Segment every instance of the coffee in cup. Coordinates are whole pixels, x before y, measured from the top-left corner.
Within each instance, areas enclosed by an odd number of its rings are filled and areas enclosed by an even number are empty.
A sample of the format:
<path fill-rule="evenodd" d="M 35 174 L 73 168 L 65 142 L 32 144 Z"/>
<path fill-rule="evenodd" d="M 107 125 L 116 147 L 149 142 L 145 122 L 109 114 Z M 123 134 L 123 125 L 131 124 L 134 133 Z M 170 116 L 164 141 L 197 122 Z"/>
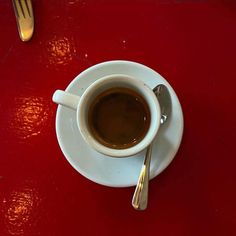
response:
<path fill-rule="evenodd" d="M 118 149 L 122 149 L 134 146 L 142 140 L 146 134 L 149 128 L 150 124 L 150 111 L 147 103 L 143 97 L 138 93 L 136 91 L 129 88 L 119 87 L 114 87 L 116 88 L 111 88 L 101 93 L 95 97 L 90 106 L 88 112 L 88 125 L 91 133 L 97 141 L 106 146 L 112 148 Z"/>

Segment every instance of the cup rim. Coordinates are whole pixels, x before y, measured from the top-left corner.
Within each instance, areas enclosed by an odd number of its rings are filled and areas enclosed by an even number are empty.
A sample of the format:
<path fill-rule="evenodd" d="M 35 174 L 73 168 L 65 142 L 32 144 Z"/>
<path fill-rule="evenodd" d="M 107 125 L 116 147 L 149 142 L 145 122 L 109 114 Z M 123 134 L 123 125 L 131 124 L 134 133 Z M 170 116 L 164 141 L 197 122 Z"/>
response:
<path fill-rule="evenodd" d="M 155 94 L 150 87 L 143 82 L 133 77 L 127 75 L 121 74 L 112 74 L 103 77 L 99 79 L 90 85 L 85 91 L 81 97 L 79 103 L 77 107 L 76 116 L 77 125 L 82 136 L 86 143 L 91 147 L 97 151 L 107 156 L 116 157 L 126 157 L 134 155 L 140 152 L 146 148 L 155 138 L 157 133 L 160 126 L 160 121 L 161 115 L 160 106 Z M 134 146 L 123 149 L 116 149 L 108 147 L 102 144 L 96 140 L 90 132 L 88 126 L 87 128 L 86 116 L 84 112 L 85 111 L 84 107 L 86 107 L 86 103 L 89 97 L 99 86 L 103 84 L 110 83 L 117 80 L 118 77 L 120 82 L 128 84 L 131 84 L 141 91 L 142 90 L 145 95 L 145 99 L 148 104 L 151 114 L 151 119 L 150 126 L 146 134 L 142 140 Z"/>

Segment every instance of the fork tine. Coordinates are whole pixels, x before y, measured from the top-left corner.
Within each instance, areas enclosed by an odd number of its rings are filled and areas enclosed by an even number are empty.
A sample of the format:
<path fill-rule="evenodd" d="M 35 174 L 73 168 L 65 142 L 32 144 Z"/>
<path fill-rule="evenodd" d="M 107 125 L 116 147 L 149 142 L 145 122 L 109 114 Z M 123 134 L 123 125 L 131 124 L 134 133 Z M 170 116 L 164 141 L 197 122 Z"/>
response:
<path fill-rule="evenodd" d="M 19 0 L 19 2 L 20 2 L 23 14 L 25 17 L 25 18 L 29 15 L 29 11 L 27 6 L 25 0 Z"/>
<path fill-rule="evenodd" d="M 28 8 L 29 16 L 32 17 L 33 16 L 32 12 L 33 13 L 32 3 L 31 0 L 26 0 L 26 3 Z"/>
<path fill-rule="evenodd" d="M 29 11 L 28 6 L 25 0 L 19 0 L 20 3 L 22 8 L 23 14 L 25 17 L 26 18 L 27 16 L 31 16 L 30 15 Z"/>
<path fill-rule="evenodd" d="M 20 0 L 13 0 L 13 5 L 17 14 L 18 18 L 25 17 L 25 16 L 22 9 L 21 4 L 19 1 Z"/>

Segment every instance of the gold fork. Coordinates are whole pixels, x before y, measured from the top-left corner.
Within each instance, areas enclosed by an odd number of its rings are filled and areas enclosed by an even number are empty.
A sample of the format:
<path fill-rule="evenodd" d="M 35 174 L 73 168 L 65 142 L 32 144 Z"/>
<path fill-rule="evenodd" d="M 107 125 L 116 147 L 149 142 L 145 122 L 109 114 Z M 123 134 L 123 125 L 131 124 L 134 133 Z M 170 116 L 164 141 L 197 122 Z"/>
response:
<path fill-rule="evenodd" d="M 26 41 L 30 40 L 33 34 L 34 28 L 34 21 L 33 10 L 31 0 L 12 0 L 15 14 L 18 28 L 19 35 L 22 41 Z"/>

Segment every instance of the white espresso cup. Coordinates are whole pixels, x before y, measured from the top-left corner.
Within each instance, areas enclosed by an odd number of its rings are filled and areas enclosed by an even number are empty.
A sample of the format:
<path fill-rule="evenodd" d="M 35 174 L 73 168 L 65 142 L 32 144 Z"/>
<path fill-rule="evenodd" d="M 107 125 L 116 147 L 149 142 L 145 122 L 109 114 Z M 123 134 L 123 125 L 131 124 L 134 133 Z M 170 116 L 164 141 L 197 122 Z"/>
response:
<path fill-rule="evenodd" d="M 76 120 L 78 128 L 82 136 L 85 141 L 90 147 L 103 154 L 108 156 L 117 157 L 125 157 L 134 155 L 140 152 L 146 148 L 154 139 L 156 135 L 160 125 L 160 120 L 161 116 L 160 107 L 157 99 L 154 93 L 151 88 L 141 81 L 126 75 L 120 74 L 113 74 L 99 79 L 90 85 L 84 92 L 81 97 L 61 90 L 56 90 L 53 96 L 53 102 L 70 108 L 76 111 Z M 148 106 L 150 113 L 150 124 L 148 129 L 145 135 L 142 140 L 133 146 L 122 149 L 117 149 L 105 146 L 98 141 L 93 135 L 90 130 L 88 126 L 88 111 L 91 104 L 98 95 L 107 90 L 112 88 L 116 88 L 118 87 L 122 87 L 131 89 L 135 91 L 144 98 Z"/>

